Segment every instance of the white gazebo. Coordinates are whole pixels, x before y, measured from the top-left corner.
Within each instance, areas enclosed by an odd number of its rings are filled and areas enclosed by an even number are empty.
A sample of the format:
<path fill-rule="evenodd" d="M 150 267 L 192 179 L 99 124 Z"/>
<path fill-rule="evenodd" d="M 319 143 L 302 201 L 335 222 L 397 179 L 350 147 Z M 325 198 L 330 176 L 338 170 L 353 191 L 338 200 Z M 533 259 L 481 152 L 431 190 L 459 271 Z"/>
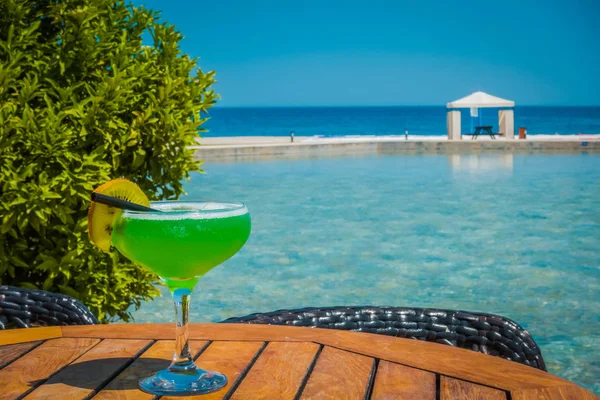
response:
<path fill-rule="evenodd" d="M 448 139 L 453 140 L 461 140 L 461 113 L 458 109 L 469 108 L 472 117 L 481 116 L 478 108 L 498 108 L 499 132 L 503 134 L 506 139 L 514 139 L 514 101 L 507 100 L 479 91 L 447 104 L 447 125 Z"/>

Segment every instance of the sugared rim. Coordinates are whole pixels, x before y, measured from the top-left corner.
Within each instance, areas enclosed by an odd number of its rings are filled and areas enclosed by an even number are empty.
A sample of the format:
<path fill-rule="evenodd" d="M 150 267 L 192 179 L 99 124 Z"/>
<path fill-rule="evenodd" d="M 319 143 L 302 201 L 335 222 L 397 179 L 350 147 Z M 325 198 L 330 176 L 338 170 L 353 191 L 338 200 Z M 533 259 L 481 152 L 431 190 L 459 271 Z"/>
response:
<path fill-rule="evenodd" d="M 153 212 L 146 212 L 125 210 L 121 218 L 138 219 L 167 220 L 186 219 L 202 219 L 225 218 L 243 215 L 248 213 L 248 209 L 243 203 L 218 201 L 158 201 L 150 203 L 150 207 L 159 211 Z"/>

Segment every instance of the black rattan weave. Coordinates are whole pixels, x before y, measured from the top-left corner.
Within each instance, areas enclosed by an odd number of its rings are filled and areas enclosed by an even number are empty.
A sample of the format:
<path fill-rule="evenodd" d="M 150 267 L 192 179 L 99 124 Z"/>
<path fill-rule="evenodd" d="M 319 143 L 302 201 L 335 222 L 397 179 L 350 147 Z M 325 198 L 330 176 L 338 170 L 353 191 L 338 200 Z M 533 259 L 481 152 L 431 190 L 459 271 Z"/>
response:
<path fill-rule="evenodd" d="M 28 289 L 9 286 L 0 286 L 0 330 L 15 328 L 27 328 L 33 326 L 80 325 L 98 324 L 98 320 L 85 305 L 73 298 L 62 294 L 56 294 L 41 290 Z"/>
<path fill-rule="evenodd" d="M 497 315 L 448 310 L 396 307 L 374 307 L 370 306 L 352 307 L 340 307 L 308 308 L 292 310 L 280 310 L 227 319 L 223 323 L 244 323 L 301 326 L 357 331 L 429 341 L 472 350 L 525 364 L 545 371 L 546 367 L 539 348 L 532 338 L 529 332 L 510 319 Z"/>

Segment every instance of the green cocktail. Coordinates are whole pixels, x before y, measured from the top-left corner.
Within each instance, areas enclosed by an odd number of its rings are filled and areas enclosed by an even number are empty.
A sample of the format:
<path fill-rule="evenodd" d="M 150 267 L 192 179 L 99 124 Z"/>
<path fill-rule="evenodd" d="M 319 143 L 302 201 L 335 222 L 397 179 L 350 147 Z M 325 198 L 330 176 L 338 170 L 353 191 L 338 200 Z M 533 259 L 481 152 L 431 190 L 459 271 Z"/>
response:
<path fill-rule="evenodd" d="M 204 371 L 194 364 L 188 345 L 187 316 L 191 292 L 200 277 L 238 252 L 248 239 L 251 228 L 250 216 L 246 207 L 238 203 L 204 202 L 153 202 L 150 206 L 157 212 L 144 212 L 124 211 L 113 225 L 112 242 L 122 254 L 131 260 L 150 269 L 165 280 L 174 298 L 177 320 L 176 352 L 170 367 L 140 381 L 139 385 L 142 390 L 157 395 L 190 395 L 208 393 L 219 389 L 226 385 L 228 379 L 220 373 Z"/>
<path fill-rule="evenodd" d="M 150 269 L 166 281 L 170 288 L 194 286 L 198 278 L 228 259 L 240 250 L 248 238 L 250 230 L 250 217 L 246 208 L 241 205 L 209 202 L 199 203 L 171 202 L 154 202 L 151 206 L 162 213 L 132 212 L 126 211 L 122 217 L 115 222 L 112 235 L 112 241 L 122 254 L 131 260 Z M 240 208 L 234 209 L 230 208 L 236 206 Z"/>

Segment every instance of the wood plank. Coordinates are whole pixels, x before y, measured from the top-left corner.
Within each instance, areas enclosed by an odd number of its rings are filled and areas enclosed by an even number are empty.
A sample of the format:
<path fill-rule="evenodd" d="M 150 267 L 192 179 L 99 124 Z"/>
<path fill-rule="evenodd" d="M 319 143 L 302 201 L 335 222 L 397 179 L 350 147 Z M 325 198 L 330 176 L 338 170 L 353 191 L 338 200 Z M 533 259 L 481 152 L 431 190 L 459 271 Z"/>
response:
<path fill-rule="evenodd" d="M 175 338 L 175 325 L 170 323 L 168 324 L 118 324 L 75 326 L 67 326 L 61 327 L 63 337 L 89 337 L 106 339 L 107 338 L 118 338 L 168 340 Z M 199 336 L 195 329 L 195 334 L 192 336 L 190 331 L 190 338 L 196 339 Z M 0 332 L 0 340 L 1 340 L 3 332 Z M 190 327 L 197 324 L 190 324 Z"/>
<path fill-rule="evenodd" d="M 81 399 L 91 395 L 112 378 L 136 356 L 153 342 L 146 340 L 112 339 L 106 339 L 62 370 L 28 395 L 25 399 L 48 399 L 52 398 L 71 399 Z"/>
<path fill-rule="evenodd" d="M 32 349 L 41 343 L 41 341 L 35 341 L 33 342 L 22 343 L 2 346 L 0 348 L 0 368 L 4 367 L 11 362 L 18 358 Z"/>
<path fill-rule="evenodd" d="M 569 382 L 546 372 L 514 362 L 463 349 L 428 342 L 363 333 L 324 329 L 283 326 L 271 326 L 255 324 L 190 324 L 190 338 L 205 340 L 262 341 L 314 342 L 421 369 L 436 372 L 440 374 L 512 391 L 557 386 L 570 386 Z M 70 326 L 61 328 L 65 337 L 142 338 L 172 338 L 175 334 L 172 324 L 116 324 L 100 326 Z"/>
<path fill-rule="evenodd" d="M 1 331 L 0 334 L 0 345 L 3 345 L 20 343 L 57 338 L 62 337 L 62 331 L 61 327 L 37 327 L 35 328 L 13 329 Z"/>
<path fill-rule="evenodd" d="M 157 371 L 168 367 L 173 356 L 175 341 L 171 340 L 162 340 L 155 343 L 128 367 L 115 378 L 93 398 L 96 399 L 151 399 L 154 397 L 138 389 L 138 383 L 139 379 L 148 376 Z M 207 341 L 190 341 L 191 350 L 197 353 L 206 345 Z"/>
<path fill-rule="evenodd" d="M 589 392 L 575 385 L 569 385 L 569 386 L 545 388 L 541 388 L 521 391 L 515 391 L 511 393 L 513 400 L 598 400 L 600 398 Z"/>
<path fill-rule="evenodd" d="M 453 400 L 457 399 L 466 400 L 507 400 L 506 392 L 496 389 L 444 376 L 441 377 L 440 392 L 440 400 Z"/>
<path fill-rule="evenodd" d="M 222 390 L 201 396 L 201 400 L 213 400 L 222 399 L 231 387 L 246 368 L 257 353 L 264 344 L 264 342 L 223 342 L 212 342 L 195 362 L 197 366 L 209 371 L 217 371 L 226 375 L 228 379 L 228 384 Z M 163 397 L 160 399 L 198 399 L 198 397 Z"/>
<path fill-rule="evenodd" d="M 99 342 L 99 339 L 87 338 L 60 338 L 58 339 L 52 339 L 45 342 L 9 365 L 0 371 L 0 388 L 2 388 L 0 395 L 0 399 L 11 399 L 21 395 L 36 387 L 58 371 L 84 353 Z"/>
<path fill-rule="evenodd" d="M 374 360 L 373 358 L 368 357 L 329 347 L 324 347 L 302 393 L 301 399 L 330 399 L 334 400 L 351 399 L 363 399 L 364 397 Z"/>
<path fill-rule="evenodd" d="M 487 385 L 500 387 L 508 390 L 561 385 L 565 385 L 567 381 L 543 371 L 525 365 L 465 349 L 456 348 L 451 346 L 411 339 L 405 339 L 365 333 L 338 331 L 331 330 L 330 334 L 319 337 L 318 342 L 324 344 L 363 354 L 367 354 L 373 357 L 394 362 L 412 367 Z M 348 332 L 352 335 L 343 335 Z"/>
<path fill-rule="evenodd" d="M 279 342 L 269 343 L 238 388 L 232 395 L 231 399 L 276 399 L 281 400 L 294 398 L 320 346 L 314 343 L 306 342 L 299 343 Z"/>
<path fill-rule="evenodd" d="M 406 400 L 416 399 L 429 400 L 435 400 L 436 396 L 436 378 L 434 373 L 429 372 L 385 361 L 380 361 L 378 366 L 371 400 L 378 400 L 399 399 Z"/>

